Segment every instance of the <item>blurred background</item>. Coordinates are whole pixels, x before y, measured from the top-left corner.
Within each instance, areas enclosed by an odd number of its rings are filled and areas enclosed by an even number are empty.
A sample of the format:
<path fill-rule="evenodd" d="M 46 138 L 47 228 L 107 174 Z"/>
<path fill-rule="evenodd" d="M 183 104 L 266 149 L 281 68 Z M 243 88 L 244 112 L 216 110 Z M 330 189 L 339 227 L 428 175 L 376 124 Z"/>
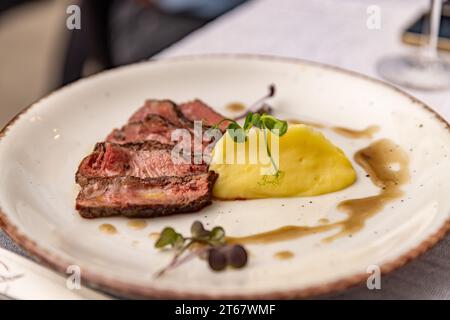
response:
<path fill-rule="evenodd" d="M 64 48 L 69 32 L 66 28 L 60 28 L 66 18 L 65 13 L 67 5 L 70 1 L 63 0 L 43 1 L 35 1 L 24 4 L 19 1 L 0 0 L 0 115 L 0 126 L 4 125 L 7 120 L 14 116 L 17 112 L 57 86 L 59 69 L 63 59 Z"/>
<path fill-rule="evenodd" d="M 2 127 L 20 110 L 59 87 L 102 70 L 138 61 L 149 58 L 209 22 L 246 1 L 242 0 L 88 0 L 35 0 L 31 1 L 15 0 L 0 0 L 0 127 Z M 77 5 L 81 8 L 82 29 L 69 30 L 66 26 L 66 21 L 70 15 L 66 10 L 71 5 Z"/>
<path fill-rule="evenodd" d="M 214 43 L 197 43 L 195 37 L 181 50 L 181 54 L 197 53 L 191 48 L 197 48 L 202 52 L 253 52 L 298 57 L 331 64 L 358 71 L 373 76 L 378 76 L 380 72 L 374 73 L 378 62 L 383 62 L 382 76 L 391 82 L 402 85 L 412 80 L 434 79 L 432 88 L 446 83 L 446 88 L 450 87 L 450 64 L 446 64 L 446 69 L 439 79 L 433 72 L 421 76 L 421 70 L 409 70 L 413 63 L 400 57 L 394 56 L 382 61 L 383 56 L 413 47 L 404 44 L 423 45 L 428 24 L 426 12 L 430 9 L 430 0 L 342 0 L 298 1 L 284 0 L 276 1 L 237 0 L 0 0 L 0 128 L 22 109 L 57 88 L 100 71 L 150 58 L 177 42 L 191 33 L 230 11 L 240 12 L 239 8 L 252 13 L 245 21 L 240 21 L 238 12 L 233 27 L 222 27 L 219 20 L 213 25 L 220 35 L 214 38 Z M 439 46 L 443 51 L 450 51 L 450 6 L 447 1 L 442 12 Z M 74 5 L 80 8 L 80 29 L 69 30 L 66 23 L 73 12 L 68 9 Z M 442 95 L 437 94 L 424 96 L 421 92 L 413 92 L 417 96 L 431 103 L 439 100 Z M 253 8 L 266 6 L 268 10 L 261 16 L 253 15 Z M 379 28 L 376 20 L 371 20 L 371 15 L 378 14 L 382 17 Z M 423 57 L 415 66 L 425 69 Z M 362 49 L 371 54 L 355 54 Z M 249 37 L 248 32 L 259 36 Z"/>

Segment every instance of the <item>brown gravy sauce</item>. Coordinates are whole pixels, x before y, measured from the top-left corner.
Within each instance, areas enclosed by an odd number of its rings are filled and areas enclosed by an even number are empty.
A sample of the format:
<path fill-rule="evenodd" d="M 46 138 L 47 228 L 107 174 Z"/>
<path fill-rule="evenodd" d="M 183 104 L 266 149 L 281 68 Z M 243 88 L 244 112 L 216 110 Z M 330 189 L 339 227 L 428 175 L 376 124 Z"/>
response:
<path fill-rule="evenodd" d="M 294 257 L 294 253 L 290 251 L 280 251 L 276 253 L 275 252 L 274 257 L 281 260 L 285 260 L 290 259 Z"/>
<path fill-rule="evenodd" d="M 378 132 L 380 128 L 376 125 L 372 125 L 364 129 L 359 130 L 343 127 L 338 127 L 334 126 L 329 128 L 336 133 L 345 137 L 353 139 L 368 138 L 372 138 L 374 134 Z M 302 124 L 310 126 L 319 129 L 328 128 L 328 126 L 319 123 L 306 121 L 295 119 L 291 119 L 287 122 L 293 124 Z"/>
<path fill-rule="evenodd" d="M 378 132 L 380 127 L 373 125 L 361 130 L 356 130 L 348 128 L 342 127 L 333 127 L 332 129 L 335 133 L 339 134 L 348 138 L 356 139 L 363 138 L 372 138 L 374 134 Z"/>
<path fill-rule="evenodd" d="M 103 224 L 99 226 L 99 228 L 100 232 L 111 235 L 113 235 L 117 233 L 117 231 L 116 227 L 110 224 Z"/>
<path fill-rule="evenodd" d="M 144 220 L 131 220 L 127 222 L 128 227 L 135 229 L 143 229 L 149 224 Z"/>
<path fill-rule="evenodd" d="M 353 234 L 361 230 L 365 226 L 365 221 L 381 210 L 389 202 L 401 196 L 403 192 L 399 189 L 403 184 L 409 180 L 408 156 L 399 146 L 387 139 L 383 139 L 372 143 L 367 147 L 356 152 L 354 159 L 367 173 L 374 184 L 381 189 L 378 195 L 363 198 L 346 200 L 339 203 L 337 208 L 347 214 L 347 218 L 343 220 L 332 223 L 313 226 L 284 226 L 273 230 L 251 235 L 239 237 L 230 237 L 226 240 L 231 243 L 252 244 L 261 244 L 289 240 L 332 230 L 339 228 L 339 232 L 324 239 L 326 241 L 331 241 L 339 237 Z"/>
<path fill-rule="evenodd" d="M 245 110 L 246 108 L 247 107 L 243 104 L 242 103 L 234 102 L 229 104 L 225 107 L 226 109 L 227 110 L 231 112 L 240 112 Z"/>

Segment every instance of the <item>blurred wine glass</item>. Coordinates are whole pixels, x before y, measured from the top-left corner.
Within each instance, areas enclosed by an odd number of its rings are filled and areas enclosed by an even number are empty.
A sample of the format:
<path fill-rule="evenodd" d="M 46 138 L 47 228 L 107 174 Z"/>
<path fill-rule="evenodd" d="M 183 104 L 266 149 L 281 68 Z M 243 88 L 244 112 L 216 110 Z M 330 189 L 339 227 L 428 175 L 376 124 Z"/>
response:
<path fill-rule="evenodd" d="M 441 16 L 443 0 L 431 0 L 431 7 L 429 20 L 429 34 L 428 39 L 420 48 L 415 55 L 392 56 L 384 58 L 377 64 L 378 71 L 382 77 L 393 83 L 414 89 L 425 90 L 444 90 L 450 88 L 450 65 L 441 59 L 438 54 L 438 45 Z"/>

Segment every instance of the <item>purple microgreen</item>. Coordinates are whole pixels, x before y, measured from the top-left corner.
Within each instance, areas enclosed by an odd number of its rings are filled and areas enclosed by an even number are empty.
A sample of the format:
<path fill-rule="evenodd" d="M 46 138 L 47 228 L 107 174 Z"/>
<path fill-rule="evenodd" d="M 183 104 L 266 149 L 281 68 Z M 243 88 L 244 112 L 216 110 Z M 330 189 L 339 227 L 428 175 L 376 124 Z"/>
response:
<path fill-rule="evenodd" d="M 196 238 L 202 237 L 206 237 L 209 235 L 209 231 L 204 228 L 203 224 L 199 221 L 196 221 L 192 224 L 191 229 L 191 233 L 192 237 L 198 237 Z"/>
<path fill-rule="evenodd" d="M 216 271 L 220 271 L 225 269 L 228 266 L 235 268 L 242 268 L 247 264 L 248 256 L 247 252 L 243 246 L 239 245 L 223 245 L 225 246 L 215 247 L 211 248 L 208 252 L 208 262 L 211 268 Z"/>
<path fill-rule="evenodd" d="M 221 227 L 217 226 L 210 230 L 205 229 L 202 223 L 196 220 L 191 226 L 191 237 L 184 237 L 172 228 L 168 227 L 163 230 L 160 237 L 155 243 L 155 247 L 162 249 L 170 245 L 175 251 L 175 255 L 169 264 L 154 275 L 158 277 L 163 275 L 168 271 L 188 261 L 197 256 L 202 257 L 206 252 L 208 255 L 208 260 L 210 263 L 209 251 L 214 248 L 226 248 L 225 230 Z M 190 249 L 196 244 L 200 245 L 200 248 L 192 249 L 189 253 L 185 254 L 189 248 Z M 229 265 L 233 266 L 237 265 L 234 260 L 226 258 L 230 261 Z"/>

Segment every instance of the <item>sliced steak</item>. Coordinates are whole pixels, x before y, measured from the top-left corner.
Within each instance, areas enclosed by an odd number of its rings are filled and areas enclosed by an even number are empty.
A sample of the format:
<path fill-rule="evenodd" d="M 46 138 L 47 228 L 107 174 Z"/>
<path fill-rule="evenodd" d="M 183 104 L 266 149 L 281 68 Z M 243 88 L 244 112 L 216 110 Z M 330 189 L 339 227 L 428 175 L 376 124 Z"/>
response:
<path fill-rule="evenodd" d="M 203 133 L 224 118 L 198 99 L 179 106 L 168 100 L 148 100 L 141 108 L 132 115 L 127 124 L 108 135 L 105 142 L 97 144 L 94 151 L 81 162 L 76 175 L 76 181 L 82 188 L 76 200 L 76 208 L 84 218 L 92 218 L 117 215 L 132 217 L 153 217 L 199 210 L 211 202 L 212 190 L 217 174 L 208 170 L 208 165 L 203 162 L 205 147 L 212 147 L 216 137 L 209 139 Z M 176 152 L 186 152 L 186 148 L 181 148 L 183 142 L 193 151 L 186 157 L 191 161 L 187 163 L 174 162 L 171 155 L 174 147 Z M 191 142 L 180 137 L 178 141 L 172 141 L 172 136 L 176 129 L 186 129 Z M 195 120 L 203 120 L 202 136 L 194 134 L 194 124 Z M 224 130 L 229 123 L 223 123 L 220 128 Z M 212 150 L 206 149 L 207 155 Z M 197 140 L 201 142 L 197 147 Z"/>
<path fill-rule="evenodd" d="M 217 173 L 210 171 L 207 173 L 178 177 L 147 178 L 143 179 L 132 177 L 98 178 L 89 180 L 79 193 L 76 202 L 76 208 L 84 218 L 93 218 L 118 215 L 130 217 L 155 217 L 178 213 L 194 212 L 211 203 L 212 186 L 217 178 Z"/>
<path fill-rule="evenodd" d="M 120 129 L 114 129 L 112 133 L 106 138 L 106 141 L 121 144 L 145 141 L 156 141 L 165 144 L 172 144 L 171 135 L 173 131 L 180 128 L 159 115 L 149 115 L 144 121 L 132 122 L 125 125 Z"/>
<path fill-rule="evenodd" d="M 186 129 L 190 135 L 191 147 L 191 153 L 200 153 L 212 142 L 218 142 L 203 134 L 210 128 L 203 126 L 201 134 L 198 139 L 199 141 L 200 148 L 196 147 L 196 142 L 193 127 L 188 126 L 192 123 L 187 123 L 182 127 L 175 126 L 175 125 L 158 115 L 149 115 L 144 121 L 129 123 L 125 125 L 120 129 L 114 129 L 112 133 L 106 138 L 106 141 L 118 144 L 124 144 L 147 141 L 155 141 L 160 143 L 174 146 L 181 143 L 188 143 L 189 141 L 183 139 L 182 136 L 175 136 L 173 142 L 172 137 L 172 133 L 178 129 Z M 211 146 L 207 149 L 211 152 Z"/>
<path fill-rule="evenodd" d="M 184 117 L 191 121 L 203 121 L 203 125 L 210 127 L 217 124 L 225 118 L 225 117 L 220 114 L 216 112 L 210 107 L 199 99 L 182 104 L 178 107 Z M 230 122 L 226 121 L 219 126 L 222 131 L 226 131 L 225 130 Z"/>
<path fill-rule="evenodd" d="M 97 144 L 94 151 L 81 162 L 76 177 L 76 182 L 82 186 L 86 184 L 89 179 L 94 178 L 125 176 L 129 176 L 141 178 L 146 178 L 170 176 L 183 176 L 204 173 L 208 171 L 208 164 L 194 164 L 193 158 L 183 159 L 182 158 L 172 159 L 172 145 L 166 145 L 153 141 L 125 144 L 122 145 L 108 142 Z"/>
<path fill-rule="evenodd" d="M 134 113 L 130 118 L 129 123 L 144 121 L 149 115 L 158 115 L 175 125 L 181 127 L 185 125 L 183 116 L 178 109 L 177 105 L 173 102 L 169 100 L 158 100 L 152 99 L 146 101 L 143 106 Z"/>

